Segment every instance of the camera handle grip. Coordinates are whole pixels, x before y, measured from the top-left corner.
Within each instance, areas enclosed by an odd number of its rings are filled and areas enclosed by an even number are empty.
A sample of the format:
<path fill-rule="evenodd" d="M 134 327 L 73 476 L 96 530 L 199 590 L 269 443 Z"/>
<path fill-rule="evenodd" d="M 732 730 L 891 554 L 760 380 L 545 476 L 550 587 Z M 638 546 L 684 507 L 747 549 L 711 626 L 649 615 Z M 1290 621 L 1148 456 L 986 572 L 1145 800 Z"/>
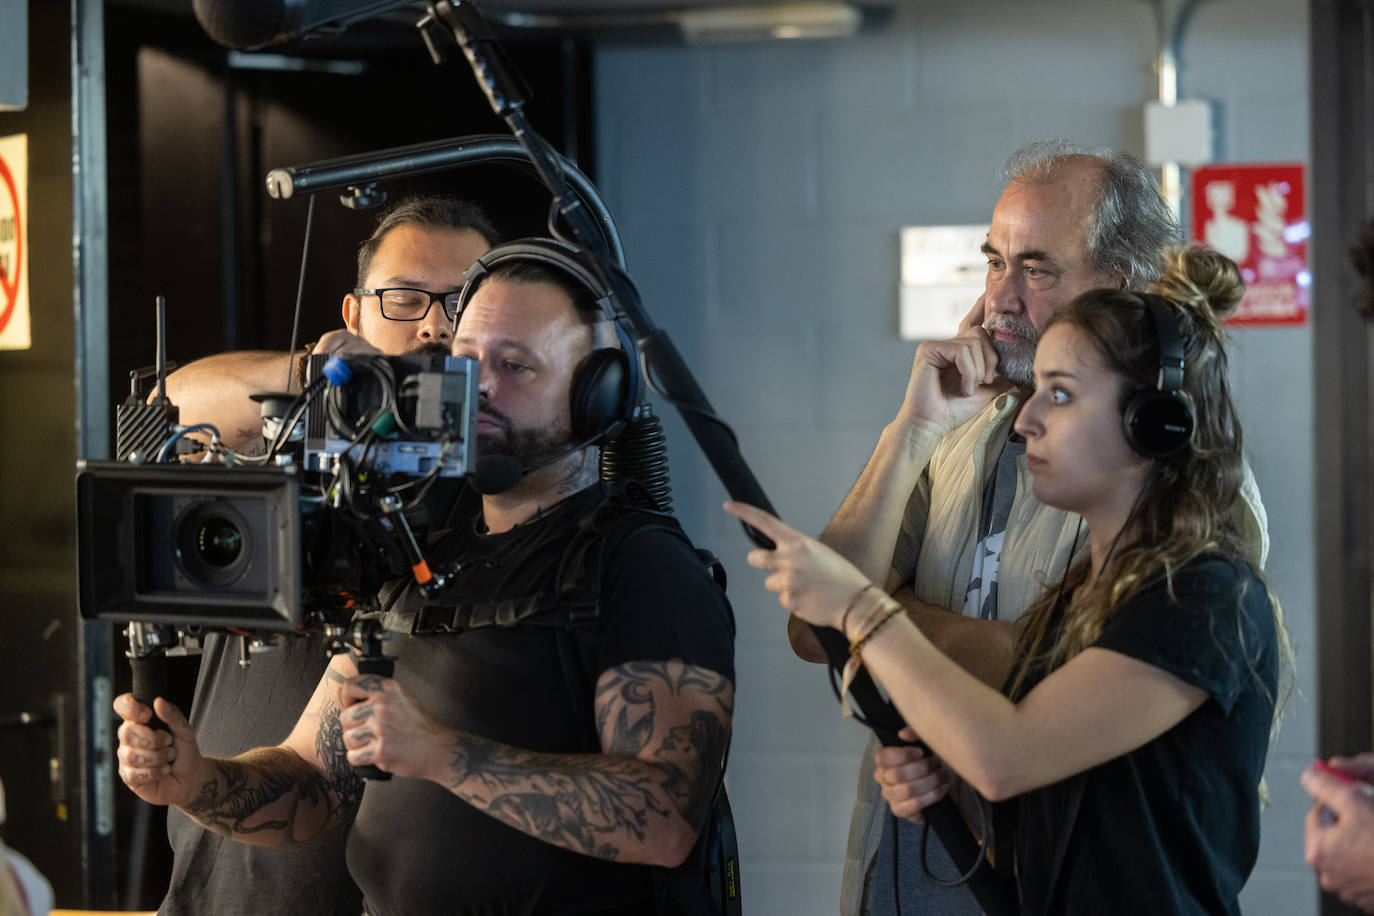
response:
<path fill-rule="evenodd" d="M 131 621 L 125 631 L 128 641 L 127 656 L 131 665 L 132 677 L 131 692 L 137 701 L 152 710 L 154 699 L 159 696 L 169 700 L 167 666 L 165 651 L 167 646 L 175 643 L 176 635 L 174 629 L 168 626 L 142 621 Z M 158 730 L 169 730 L 167 725 L 153 713 L 148 726 Z"/>
<path fill-rule="evenodd" d="M 160 696 L 167 699 L 167 676 L 165 656 L 161 650 L 156 650 L 148 654 L 128 654 L 132 672 L 132 692 L 135 699 L 152 710 L 154 698 Z M 147 725 L 154 729 L 166 731 L 168 727 L 154 712 Z"/>
<path fill-rule="evenodd" d="M 359 674 L 373 674 L 390 678 L 394 673 L 394 659 L 378 655 L 366 655 L 356 659 L 356 664 Z M 382 781 L 392 779 L 392 774 L 381 769 L 374 765 L 354 766 L 355 771 L 365 779 Z"/>

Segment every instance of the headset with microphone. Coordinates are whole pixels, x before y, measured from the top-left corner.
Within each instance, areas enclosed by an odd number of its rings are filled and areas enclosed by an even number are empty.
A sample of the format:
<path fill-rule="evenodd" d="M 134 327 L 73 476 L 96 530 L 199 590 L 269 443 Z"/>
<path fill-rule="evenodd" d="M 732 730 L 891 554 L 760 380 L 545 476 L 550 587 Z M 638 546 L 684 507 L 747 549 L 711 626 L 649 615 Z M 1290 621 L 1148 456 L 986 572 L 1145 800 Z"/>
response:
<path fill-rule="evenodd" d="M 599 348 L 586 355 L 575 369 L 570 389 L 571 448 L 535 465 L 521 468 L 522 474 L 535 470 L 579 449 L 615 440 L 639 414 L 644 395 L 644 379 L 635 342 L 627 331 L 612 292 L 602 280 L 600 271 L 619 270 L 608 261 L 593 262 L 594 254 L 570 244 L 549 238 L 527 238 L 496 246 L 476 261 L 465 273 L 455 324 L 485 279 L 504 265 L 515 263 L 534 263 L 558 272 L 586 291 L 605 319 L 611 321 L 621 348 Z"/>
<path fill-rule="evenodd" d="M 1141 456 L 1152 459 L 1169 458 L 1182 452 L 1191 442 L 1195 424 L 1192 405 L 1181 391 L 1184 377 L 1184 351 L 1179 324 L 1166 300 L 1154 295 L 1144 295 L 1151 314 L 1159 346 L 1159 371 L 1154 388 L 1143 388 L 1132 395 L 1125 407 L 1122 420 L 1125 438 L 1129 446 Z"/>

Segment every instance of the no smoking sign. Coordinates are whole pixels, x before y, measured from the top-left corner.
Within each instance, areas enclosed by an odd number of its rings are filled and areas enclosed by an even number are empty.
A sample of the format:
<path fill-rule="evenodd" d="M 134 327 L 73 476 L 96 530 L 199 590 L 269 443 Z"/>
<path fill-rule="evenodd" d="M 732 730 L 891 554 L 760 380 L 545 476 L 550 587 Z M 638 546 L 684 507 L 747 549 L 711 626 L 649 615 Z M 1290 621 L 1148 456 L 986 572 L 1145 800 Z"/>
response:
<path fill-rule="evenodd" d="M 0 138 L 0 349 L 22 349 L 30 346 L 27 246 L 27 146 L 25 134 Z"/>

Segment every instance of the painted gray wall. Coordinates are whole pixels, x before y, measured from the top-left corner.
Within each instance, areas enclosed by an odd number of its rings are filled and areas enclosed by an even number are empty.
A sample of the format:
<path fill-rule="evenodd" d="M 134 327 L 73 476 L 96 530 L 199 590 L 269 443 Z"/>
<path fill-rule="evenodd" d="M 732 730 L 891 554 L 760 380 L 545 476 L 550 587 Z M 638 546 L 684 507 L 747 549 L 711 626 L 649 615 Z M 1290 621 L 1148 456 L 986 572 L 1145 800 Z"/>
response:
<path fill-rule="evenodd" d="M 1152 7 L 1138 0 L 932 2 L 902 5 L 887 29 L 842 42 L 755 44 L 703 48 L 614 46 L 597 53 L 600 181 L 627 240 L 628 258 L 651 315 L 673 336 L 719 411 L 734 425 L 748 459 L 783 517 L 812 534 L 824 527 L 900 403 L 914 347 L 897 339 L 898 226 L 987 222 L 999 189 L 994 174 L 1005 155 L 1027 140 L 1059 134 L 1143 153 L 1142 103 L 1155 95 Z M 676 506 L 692 533 L 727 558 L 739 624 L 736 734 L 728 781 L 739 828 L 745 909 L 752 914 L 824 914 L 835 910 L 855 772 L 865 733 L 840 717 L 820 669 L 796 660 L 785 642 L 783 612 L 742 560 L 747 541 L 718 508 L 724 492 L 672 416 Z M 1265 813 L 1260 862 L 1241 900 L 1248 914 L 1316 913 L 1317 890 L 1300 858 L 1305 797 L 1296 780 L 1315 748 L 1312 673 L 1313 554 L 1310 331 L 1243 329 L 1233 334 L 1234 375 L 1252 461 L 1269 513 L 1272 547 L 1268 569 L 1299 649 L 1299 685 L 1268 772 L 1275 805 Z M 1198 8 L 1183 47 L 1183 91 L 1217 103 L 1219 150 L 1229 162 L 1307 161 L 1307 15 L 1304 0 L 1215 0 Z"/>
<path fill-rule="evenodd" d="M 27 0 L 7 0 L 0 4 L 0 110 L 22 110 L 28 106 L 28 17 Z"/>

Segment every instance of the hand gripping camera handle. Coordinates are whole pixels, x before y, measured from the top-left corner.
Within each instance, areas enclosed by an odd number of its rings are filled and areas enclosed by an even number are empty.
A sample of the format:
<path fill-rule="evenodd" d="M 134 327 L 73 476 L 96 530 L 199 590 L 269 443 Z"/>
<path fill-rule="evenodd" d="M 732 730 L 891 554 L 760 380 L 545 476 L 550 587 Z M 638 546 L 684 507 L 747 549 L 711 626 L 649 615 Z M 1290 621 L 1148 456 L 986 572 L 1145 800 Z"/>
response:
<path fill-rule="evenodd" d="M 137 701 L 152 710 L 154 699 L 159 696 L 168 699 L 168 681 L 165 648 L 174 642 L 175 633 L 167 626 L 132 620 L 125 631 L 128 639 L 126 654 L 131 665 L 132 677 L 131 691 Z M 147 724 L 154 729 L 167 730 L 167 726 L 154 714 Z"/>
<path fill-rule="evenodd" d="M 379 656 L 363 656 L 357 659 L 356 663 L 359 674 L 373 674 L 390 678 L 394 673 L 394 659 Z M 388 780 L 392 778 L 392 774 L 372 765 L 356 766 L 355 771 L 365 779 L 376 780 Z"/>
<path fill-rule="evenodd" d="M 129 654 L 129 659 L 132 672 L 132 692 L 135 699 L 152 710 L 154 698 L 160 696 L 167 699 L 167 677 L 165 656 L 160 649 L 146 655 Z M 168 730 L 168 726 L 154 713 L 148 723 L 149 727 L 160 730 Z"/>

